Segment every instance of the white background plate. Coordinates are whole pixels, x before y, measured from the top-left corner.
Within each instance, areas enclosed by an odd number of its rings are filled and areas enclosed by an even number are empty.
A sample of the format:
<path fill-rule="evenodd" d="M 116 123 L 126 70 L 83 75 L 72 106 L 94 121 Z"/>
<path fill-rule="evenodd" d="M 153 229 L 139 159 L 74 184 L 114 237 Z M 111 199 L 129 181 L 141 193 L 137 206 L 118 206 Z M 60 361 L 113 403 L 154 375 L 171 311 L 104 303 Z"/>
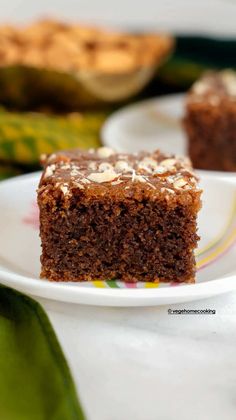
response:
<path fill-rule="evenodd" d="M 209 265 L 198 272 L 196 284 L 171 287 L 167 285 L 154 289 L 146 289 L 141 285 L 136 289 L 124 288 L 120 289 L 107 287 L 97 288 L 87 283 L 53 283 L 46 280 L 39 280 L 40 263 L 39 262 L 40 248 L 39 233 L 36 224 L 35 204 L 36 198 L 36 190 L 40 174 L 31 174 L 19 177 L 0 183 L 0 278 L 1 282 L 31 295 L 57 300 L 77 303 L 112 306 L 124 306 L 153 305 L 189 301 L 222 293 L 236 288 L 236 282 L 235 269 L 236 251 L 234 247 Z M 234 177 L 217 176 L 202 172 L 202 186 L 204 190 L 203 199 L 203 208 L 200 213 L 199 228 L 201 239 L 200 248 L 205 247 L 208 243 L 221 234 L 228 222 L 229 216 L 232 212 L 232 204 L 235 197 L 236 181 Z"/>
<path fill-rule="evenodd" d="M 107 146 L 115 149 L 121 152 L 135 152 L 141 150 L 145 150 L 152 151 L 156 149 L 160 149 L 166 153 L 173 153 L 182 155 L 187 153 L 186 140 L 180 121 L 184 113 L 184 94 L 170 95 L 146 100 L 129 105 L 114 113 L 108 118 L 103 126 L 101 134 L 103 143 Z"/>

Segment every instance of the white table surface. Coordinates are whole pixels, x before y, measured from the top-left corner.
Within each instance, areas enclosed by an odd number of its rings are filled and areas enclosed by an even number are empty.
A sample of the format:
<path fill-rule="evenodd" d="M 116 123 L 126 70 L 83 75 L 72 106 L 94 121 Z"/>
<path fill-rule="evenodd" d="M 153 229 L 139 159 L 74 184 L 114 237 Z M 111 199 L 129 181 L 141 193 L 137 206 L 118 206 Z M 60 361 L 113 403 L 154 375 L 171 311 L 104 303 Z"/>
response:
<path fill-rule="evenodd" d="M 236 292 L 200 301 L 178 305 L 143 308 L 106 308 L 77 305 L 41 300 L 40 301 L 46 310 L 53 325 L 68 361 L 88 420 L 235 420 L 236 416 Z M 168 308 L 177 309 L 216 309 L 216 315 L 167 315 Z"/>

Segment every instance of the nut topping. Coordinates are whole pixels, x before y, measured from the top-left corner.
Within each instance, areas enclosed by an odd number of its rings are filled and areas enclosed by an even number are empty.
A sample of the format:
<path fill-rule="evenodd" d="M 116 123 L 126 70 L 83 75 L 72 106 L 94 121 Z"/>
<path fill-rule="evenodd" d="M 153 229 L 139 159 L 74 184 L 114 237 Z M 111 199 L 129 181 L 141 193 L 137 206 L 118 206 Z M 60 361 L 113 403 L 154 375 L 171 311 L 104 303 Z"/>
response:
<path fill-rule="evenodd" d="M 182 178 L 180 178 L 176 180 L 173 184 L 174 187 L 176 188 L 180 188 L 186 185 L 187 183 L 187 181 Z"/>
<path fill-rule="evenodd" d="M 88 177 L 89 180 L 98 183 L 102 183 L 109 182 L 115 180 L 118 176 L 118 174 L 113 171 L 109 170 L 108 170 L 104 172 L 93 173 L 89 174 Z"/>
<path fill-rule="evenodd" d="M 115 170 L 119 171 L 120 172 L 126 173 L 127 172 L 132 172 L 132 169 L 126 161 L 120 160 L 116 162 L 115 166 Z"/>
<path fill-rule="evenodd" d="M 97 149 L 97 153 L 100 158 L 107 158 L 114 154 L 115 153 L 113 149 L 106 147 L 101 147 Z"/>

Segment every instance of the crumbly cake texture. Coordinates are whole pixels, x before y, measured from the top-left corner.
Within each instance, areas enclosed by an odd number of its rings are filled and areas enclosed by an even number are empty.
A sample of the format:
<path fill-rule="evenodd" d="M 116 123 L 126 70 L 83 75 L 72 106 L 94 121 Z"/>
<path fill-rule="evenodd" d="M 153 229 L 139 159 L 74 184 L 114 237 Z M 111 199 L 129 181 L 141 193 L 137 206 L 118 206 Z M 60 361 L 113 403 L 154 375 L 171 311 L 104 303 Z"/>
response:
<path fill-rule="evenodd" d="M 184 126 L 187 132 L 189 155 L 195 168 L 204 169 L 228 171 L 236 171 L 236 72 L 229 70 L 225 70 L 217 73 L 215 72 L 205 74 L 201 79 L 194 84 L 187 96 L 186 108 L 186 112 L 184 120 Z"/>
<path fill-rule="evenodd" d="M 25 27 L 7 26 L 0 26 L 0 53 L 1 61 L 0 66 L 9 66 L 20 65 L 39 68 L 51 69 L 66 72 L 74 72 L 82 70 L 90 70 L 105 73 L 116 73 L 132 71 L 142 66 L 147 66 L 154 65 L 163 59 L 171 51 L 174 42 L 171 36 L 163 34 L 153 34 L 151 33 L 136 35 L 111 31 L 103 29 L 75 24 L 70 24 L 54 20 L 42 20 Z"/>
<path fill-rule="evenodd" d="M 151 154 L 143 152 L 133 155 L 115 152 L 109 148 L 104 147 L 83 152 L 79 150 L 61 152 L 48 156 L 43 156 L 44 171 L 41 178 L 38 190 L 38 201 L 40 212 L 40 233 L 42 244 L 42 253 L 41 260 L 42 266 L 41 277 L 56 281 L 75 281 L 121 279 L 128 282 L 147 281 L 155 282 L 160 281 L 193 282 L 195 275 L 195 264 L 194 251 L 198 240 L 196 218 L 201 205 L 200 200 L 201 191 L 198 186 L 198 181 L 192 170 L 189 160 L 185 158 L 163 155 L 159 150 Z"/>

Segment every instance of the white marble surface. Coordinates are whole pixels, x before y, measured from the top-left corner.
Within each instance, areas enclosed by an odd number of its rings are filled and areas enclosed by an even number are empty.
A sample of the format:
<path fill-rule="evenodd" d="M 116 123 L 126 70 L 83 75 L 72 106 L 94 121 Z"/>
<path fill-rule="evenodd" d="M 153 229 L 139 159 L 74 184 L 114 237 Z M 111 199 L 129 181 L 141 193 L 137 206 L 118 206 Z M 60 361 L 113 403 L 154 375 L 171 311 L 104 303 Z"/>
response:
<path fill-rule="evenodd" d="M 71 368 L 88 420 L 223 420 L 236 420 L 236 292 L 205 300 L 178 305 L 144 308 L 106 308 L 65 304 L 43 300 L 40 301 L 46 310 L 55 329 Z M 168 308 L 183 309 L 216 309 L 216 315 L 167 315 Z"/>

